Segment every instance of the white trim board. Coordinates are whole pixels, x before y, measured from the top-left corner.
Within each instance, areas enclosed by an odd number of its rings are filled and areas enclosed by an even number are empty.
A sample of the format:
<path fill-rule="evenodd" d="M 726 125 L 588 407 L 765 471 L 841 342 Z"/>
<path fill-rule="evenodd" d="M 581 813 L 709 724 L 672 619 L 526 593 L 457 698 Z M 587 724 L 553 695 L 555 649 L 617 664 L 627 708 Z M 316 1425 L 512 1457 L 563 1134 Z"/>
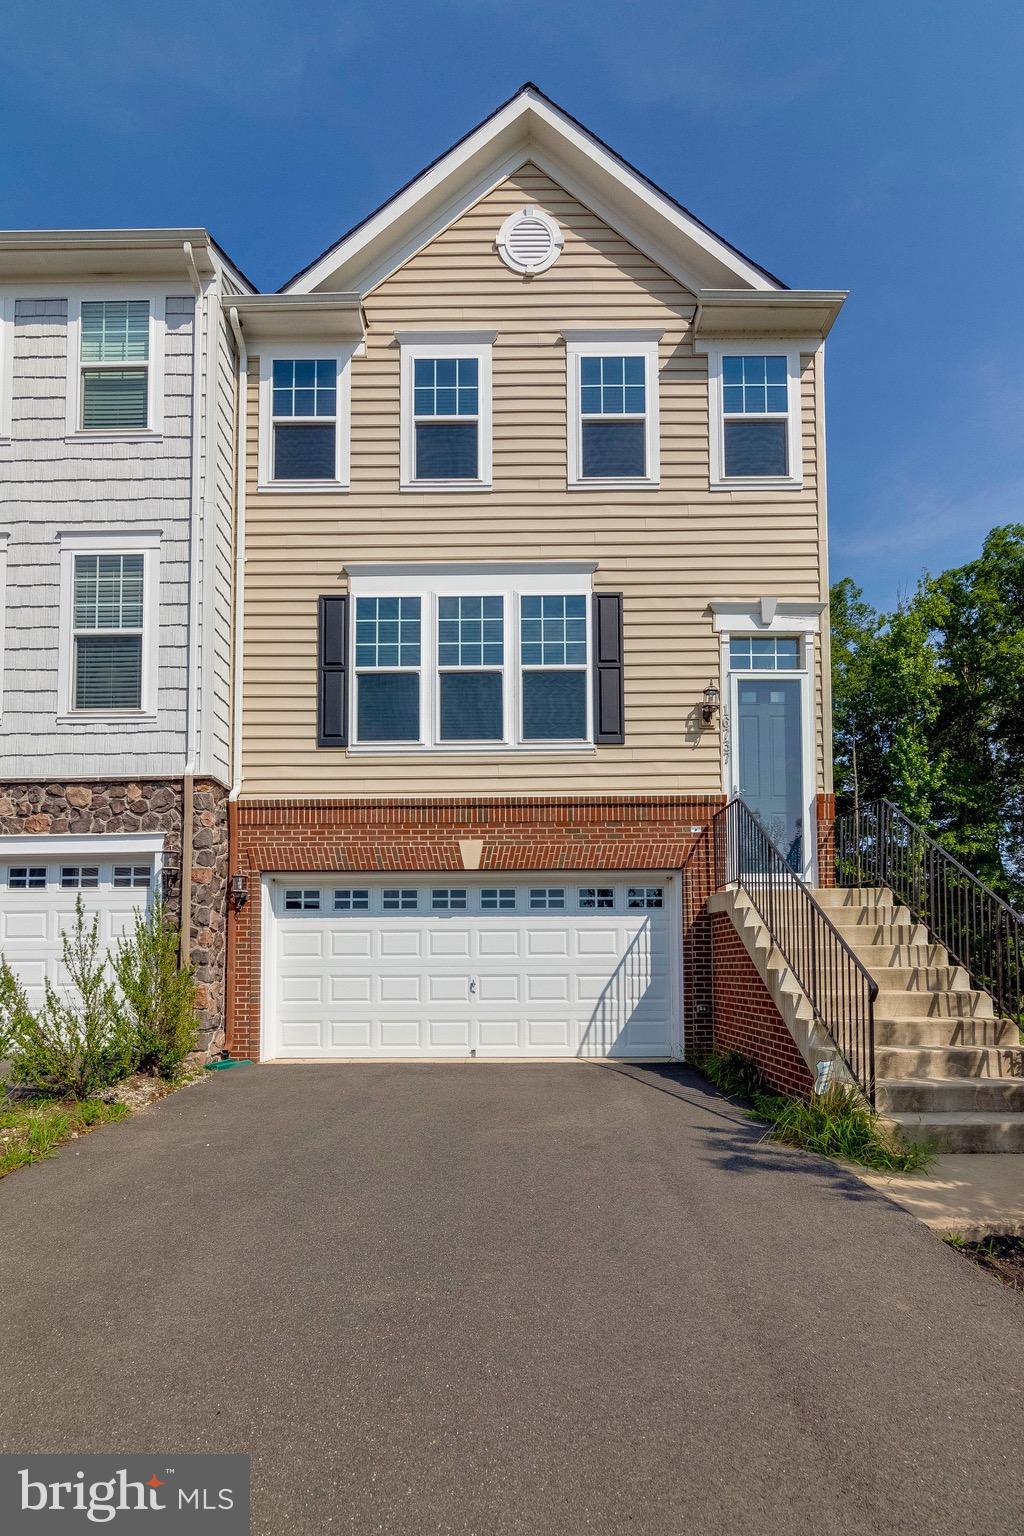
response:
<path fill-rule="evenodd" d="M 36 835 L 0 836 L 0 859 L 27 857 L 43 857 L 78 854 L 105 857 L 113 856 L 152 857 L 156 859 L 164 850 L 164 833 L 142 833 L 134 834 L 112 833 L 89 835 Z"/>

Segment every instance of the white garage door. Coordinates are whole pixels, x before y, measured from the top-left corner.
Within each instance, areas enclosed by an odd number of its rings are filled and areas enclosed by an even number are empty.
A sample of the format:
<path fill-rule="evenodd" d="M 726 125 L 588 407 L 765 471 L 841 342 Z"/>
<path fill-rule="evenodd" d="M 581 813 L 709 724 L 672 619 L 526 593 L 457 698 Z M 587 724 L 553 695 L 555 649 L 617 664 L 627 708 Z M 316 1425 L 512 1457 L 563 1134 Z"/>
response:
<path fill-rule="evenodd" d="M 449 1056 L 612 1056 L 663 1058 L 678 1054 L 679 989 L 676 983 L 678 919 L 675 882 L 669 875 L 504 878 L 451 876 L 374 882 L 356 876 L 276 878 L 268 882 L 269 927 L 264 984 L 264 1056 L 269 1057 Z"/>
<path fill-rule="evenodd" d="M 155 880 L 154 855 L 130 852 L 114 859 L 79 852 L 56 857 L 37 854 L 6 858 L 0 852 L 0 950 L 25 986 L 32 1007 L 42 1002 L 45 978 L 58 985 L 66 979 L 61 961 L 61 932 L 73 924 L 76 900 L 80 895 L 88 918 L 96 915 L 101 949 L 112 950 L 118 937 L 132 928 L 135 911 L 148 904 Z"/>

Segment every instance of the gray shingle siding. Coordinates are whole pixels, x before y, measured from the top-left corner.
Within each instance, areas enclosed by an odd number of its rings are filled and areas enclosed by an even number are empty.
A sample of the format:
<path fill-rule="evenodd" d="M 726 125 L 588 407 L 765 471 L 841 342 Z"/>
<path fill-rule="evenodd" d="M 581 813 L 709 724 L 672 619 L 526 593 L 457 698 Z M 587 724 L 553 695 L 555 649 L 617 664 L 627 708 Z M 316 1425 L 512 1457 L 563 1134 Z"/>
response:
<path fill-rule="evenodd" d="M 9 531 L 2 734 L 3 777 L 172 775 L 180 772 L 185 762 L 189 565 L 191 407 L 194 301 L 190 294 L 167 296 L 163 378 L 164 422 L 160 440 L 122 443 L 66 440 L 67 302 L 60 298 L 18 298 L 15 305 L 11 442 L 0 447 L 0 529 Z M 59 532 L 110 529 L 160 529 L 159 679 L 156 723 L 60 723 L 56 720 L 59 626 Z"/>

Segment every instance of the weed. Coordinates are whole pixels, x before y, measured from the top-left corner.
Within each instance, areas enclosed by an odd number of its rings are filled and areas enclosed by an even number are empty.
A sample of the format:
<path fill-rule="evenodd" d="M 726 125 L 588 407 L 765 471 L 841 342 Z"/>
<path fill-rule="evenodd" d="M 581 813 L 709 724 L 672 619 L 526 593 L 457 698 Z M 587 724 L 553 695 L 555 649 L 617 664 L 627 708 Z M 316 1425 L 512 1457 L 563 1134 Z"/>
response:
<path fill-rule="evenodd" d="M 89 1099 L 71 1103 L 57 1104 L 45 1099 L 28 1100 L 5 1109 L 0 1117 L 0 1126 L 6 1133 L 0 1146 L 0 1177 L 24 1165 L 49 1157 L 66 1141 L 99 1125 L 119 1121 L 129 1113 L 126 1105 L 119 1103 L 108 1104 L 99 1099 Z"/>

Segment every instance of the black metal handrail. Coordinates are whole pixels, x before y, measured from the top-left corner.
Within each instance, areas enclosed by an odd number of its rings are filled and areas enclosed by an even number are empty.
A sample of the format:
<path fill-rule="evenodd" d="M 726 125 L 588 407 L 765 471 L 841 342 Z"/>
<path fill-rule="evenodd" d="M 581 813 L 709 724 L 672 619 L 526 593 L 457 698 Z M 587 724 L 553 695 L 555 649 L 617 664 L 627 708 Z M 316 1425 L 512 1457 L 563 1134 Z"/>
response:
<path fill-rule="evenodd" d="M 714 816 L 714 855 L 718 888 L 734 883 L 744 890 L 811 1005 L 816 1022 L 831 1039 L 866 1098 L 873 1104 L 875 1097 L 874 1007 L 878 986 L 802 879 L 797 875 L 744 801 L 736 798 Z"/>
<path fill-rule="evenodd" d="M 857 810 L 836 819 L 836 881 L 842 885 L 876 885 L 889 887 L 917 921 L 925 925 L 954 961 L 968 970 L 976 986 L 992 995 L 998 1012 L 1024 1025 L 1024 918 L 888 799 L 864 803 Z"/>

